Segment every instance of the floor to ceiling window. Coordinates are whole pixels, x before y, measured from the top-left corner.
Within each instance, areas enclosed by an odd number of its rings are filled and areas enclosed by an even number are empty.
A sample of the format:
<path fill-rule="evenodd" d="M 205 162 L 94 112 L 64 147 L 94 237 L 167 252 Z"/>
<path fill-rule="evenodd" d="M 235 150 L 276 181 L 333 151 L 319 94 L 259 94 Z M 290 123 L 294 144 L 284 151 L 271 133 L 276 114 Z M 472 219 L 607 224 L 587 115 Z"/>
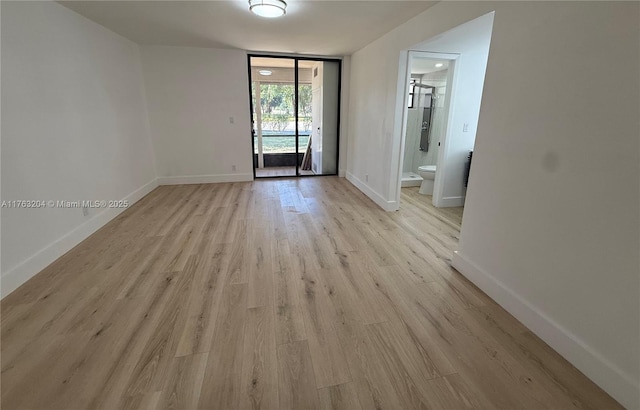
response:
<path fill-rule="evenodd" d="M 310 59 L 302 57 L 269 57 L 249 55 L 254 174 L 256 178 L 264 177 L 326 175 L 337 175 L 338 156 L 340 76 L 341 64 L 340 60 L 322 59 Z"/>

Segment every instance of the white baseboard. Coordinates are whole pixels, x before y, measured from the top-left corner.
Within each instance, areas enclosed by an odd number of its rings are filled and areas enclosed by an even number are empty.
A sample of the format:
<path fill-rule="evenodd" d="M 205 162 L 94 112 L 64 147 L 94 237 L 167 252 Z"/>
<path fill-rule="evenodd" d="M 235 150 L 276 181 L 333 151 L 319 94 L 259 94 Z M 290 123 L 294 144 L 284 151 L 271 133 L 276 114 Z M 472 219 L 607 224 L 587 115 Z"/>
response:
<path fill-rule="evenodd" d="M 459 207 L 464 205 L 465 197 L 461 196 L 457 196 L 459 197 L 447 197 L 441 198 L 439 202 L 436 206 L 439 207 Z"/>
<path fill-rule="evenodd" d="M 635 409 L 640 408 L 640 389 L 637 382 L 628 374 L 593 349 L 584 341 L 559 324 L 511 289 L 458 252 L 455 252 L 451 262 L 453 267 L 471 281 L 550 346 L 625 407 L 629 409 Z"/>
<path fill-rule="evenodd" d="M 340 169 L 338 173 L 338 176 L 342 178 L 346 177 L 346 171 L 342 169 Z"/>
<path fill-rule="evenodd" d="M 194 184 L 219 183 L 232 182 L 240 182 L 253 181 L 253 174 L 249 173 L 242 173 L 238 174 L 229 174 L 207 175 L 174 176 L 172 177 L 158 177 L 158 185 L 171 185 Z"/>
<path fill-rule="evenodd" d="M 57 259 L 95 232 L 126 209 L 127 208 L 107 208 L 75 228 L 60 238 L 39 251 L 23 262 L 8 271 L 2 275 L 1 280 L 0 292 L 2 299 Z M 130 205 L 134 204 L 158 186 L 157 180 L 155 178 L 122 199 L 128 201 Z"/>
<path fill-rule="evenodd" d="M 386 211 L 395 211 L 399 209 L 399 205 L 397 201 L 389 201 L 383 198 L 380 194 L 375 191 L 362 181 L 349 172 L 346 172 L 346 179 L 371 199 L 379 206 Z"/>

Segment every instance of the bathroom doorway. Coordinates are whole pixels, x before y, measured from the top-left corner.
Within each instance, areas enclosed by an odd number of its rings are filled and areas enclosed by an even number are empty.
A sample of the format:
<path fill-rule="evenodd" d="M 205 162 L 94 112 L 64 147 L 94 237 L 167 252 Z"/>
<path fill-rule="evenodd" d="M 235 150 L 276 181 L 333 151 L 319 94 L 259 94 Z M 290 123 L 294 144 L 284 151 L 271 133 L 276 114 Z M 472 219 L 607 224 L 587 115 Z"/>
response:
<path fill-rule="evenodd" d="M 402 168 L 400 186 L 418 192 L 435 205 L 438 203 L 438 195 L 441 191 L 438 186 L 442 179 L 438 180 L 438 165 L 442 157 L 441 152 L 446 141 L 456 59 L 458 54 L 447 54 L 410 51 L 408 55 L 408 86 L 406 92 L 406 99 L 403 131 L 404 135 L 404 149 L 402 153 Z"/>
<path fill-rule="evenodd" d="M 416 199 L 439 208 L 444 207 L 454 208 L 464 206 L 468 190 L 479 189 L 473 185 L 473 169 L 471 158 L 479 154 L 474 152 L 480 110 L 484 86 L 484 79 L 488 64 L 494 13 L 487 14 L 414 45 L 409 49 L 401 52 L 399 62 L 396 104 L 396 120 L 394 124 L 394 139 L 397 143 L 392 159 L 393 185 L 391 189 L 395 192 L 390 201 L 400 206 L 402 190 L 402 171 L 419 174 L 419 164 L 409 162 L 410 171 L 404 162 L 413 156 L 425 160 L 424 164 L 435 159 L 435 174 L 433 181 L 433 192 L 431 196 L 419 194 Z M 430 84 L 417 70 L 421 59 L 430 60 L 435 70 L 436 60 L 448 60 L 443 113 L 446 114 L 445 129 L 439 137 L 432 135 L 429 148 L 430 160 L 424 153 L 416 153 L 415 145 L 411 147 L 411 139 L 407 142 L 407 134 L 409 122 L 409 96 L 412 83 L 421 80 L 423 84 L 435 86 L 437 91 L 438 84 Z M 437 148 L 434 153 L 430 152 L 435 141 Z M 437 127 L 432 119 L 431 127 L 434 131 Z M 428 176 L 430 171 L 422 171 Z"/>

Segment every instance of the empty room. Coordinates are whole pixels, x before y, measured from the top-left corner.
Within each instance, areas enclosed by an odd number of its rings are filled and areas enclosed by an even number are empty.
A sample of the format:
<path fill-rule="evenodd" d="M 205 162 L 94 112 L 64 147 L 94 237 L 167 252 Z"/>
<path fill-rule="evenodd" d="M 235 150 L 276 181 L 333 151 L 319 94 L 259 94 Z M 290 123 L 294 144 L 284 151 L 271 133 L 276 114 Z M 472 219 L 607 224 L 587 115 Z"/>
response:
<path fill-rule="evenodd" d="M 0 409 L 348 409 L 640 409 L 640 2 L 228 0 L 192 1 L 4 1 L 0 1 L 0 294 Z"/>

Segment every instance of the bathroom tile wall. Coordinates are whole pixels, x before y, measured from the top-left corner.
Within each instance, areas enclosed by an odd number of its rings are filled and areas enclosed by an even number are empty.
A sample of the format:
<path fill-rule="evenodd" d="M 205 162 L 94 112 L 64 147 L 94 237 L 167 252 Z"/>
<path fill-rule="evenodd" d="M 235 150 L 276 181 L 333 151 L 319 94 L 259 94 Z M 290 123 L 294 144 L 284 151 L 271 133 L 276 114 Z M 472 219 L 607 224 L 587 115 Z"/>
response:
<path fill-rule="evenodd" d="M 403 172 L 417 172 L 417 167 L 423 165 L 437 165 L 438 143 L 445 130 L 445 114 L 444 110 L 447 70 L 443 70 L 433 73 L 423 74 L 421 81 L 422 83 L 436 87 L 436 96 L 433 114 L 432 115 L 432 124 L 431 137 L 428 152 L 419 151 L 422 114 L 425 93 L 422 91 L 417 98 L 415 108 L 408 109 L 407 130 L 403 167 Z"/>

